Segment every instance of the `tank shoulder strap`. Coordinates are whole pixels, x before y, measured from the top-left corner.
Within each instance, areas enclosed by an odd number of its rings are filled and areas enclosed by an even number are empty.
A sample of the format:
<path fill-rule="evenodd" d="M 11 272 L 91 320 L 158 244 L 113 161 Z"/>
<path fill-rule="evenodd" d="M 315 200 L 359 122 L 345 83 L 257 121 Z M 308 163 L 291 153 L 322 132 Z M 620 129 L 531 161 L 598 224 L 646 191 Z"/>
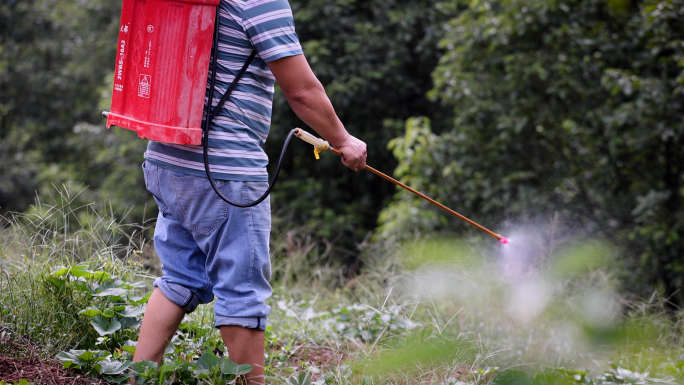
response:
<path fill-rule="evenodd" d="M 222 96 L 215 108 L 211 112 L 210 116 L 209 116 L 207 121 L 210 122 L 215 118 L 218 113 L 230 96 L 232 92 L 237 85 L 240 79 L 244 74 L 258 52 L 254 49 L 240 70 L 231 83 L 226 91 Z M 213 67 L 212 77 L 215 77 L 216 66 Z M 207 130 L 210 125 L 207 124 L 205 126 Z M 210 90 L 210 95 L 214 91 Z M 207 103 L 211 103 L 210 99 Z"/>

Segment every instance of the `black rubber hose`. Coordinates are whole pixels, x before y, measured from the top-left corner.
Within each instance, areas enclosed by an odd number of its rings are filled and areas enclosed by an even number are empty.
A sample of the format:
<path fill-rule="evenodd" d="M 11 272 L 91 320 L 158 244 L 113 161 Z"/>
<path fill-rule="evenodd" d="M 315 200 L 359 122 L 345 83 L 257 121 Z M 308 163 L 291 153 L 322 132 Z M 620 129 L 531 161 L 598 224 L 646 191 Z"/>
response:
<path fill-rule="evenodd" d="M 219 191 L 211 174 L 209 166 L 208 148 L 209 134 L 209 128 L 211 123 L 233 90 L 253 59 L 257 55 L 254 50 L 224 94 L 215 108 L 212 111 L 213 96 L 216 77 L 218 50 L 219 28 L 219 16 L 220 10 L 217 6 L 215 25 L 214 37 L 212 50 L 213 54 L 211 65 L 211 77 L 208 98 L 205 108 L 205 119 L 202 126 L 203 134 L 203 140 L 202 140 L 204 164 L 206 175 L 212 187 L 218 196 L 223 200 L 233 206 L 243 208 L 255 206 L 263 201 L 268 196 L 275 185 L 279 174 L 286 150 L 292 137 L 295 133 L 295 129 L 291 130 L 285 140 L 277 166 L 273 177 L 267 189 L 262 196 L 253 202 L 245 203 L 240 203 L 232 202 Z"/>

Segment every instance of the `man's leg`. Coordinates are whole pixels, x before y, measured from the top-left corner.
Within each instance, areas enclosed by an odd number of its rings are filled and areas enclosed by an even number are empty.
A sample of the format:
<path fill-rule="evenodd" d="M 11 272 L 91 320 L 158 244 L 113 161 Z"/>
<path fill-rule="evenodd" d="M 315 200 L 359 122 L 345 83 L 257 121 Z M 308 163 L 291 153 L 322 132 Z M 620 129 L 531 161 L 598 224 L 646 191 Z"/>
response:
<path fill-rule="evenodd" d="M 180 307 L 166 298 L 159 288 L 155 288 L 148 302 L 144 315 L 137 345 L 133 360 L 134 362 L 146 360 L 156 361 L 160 365 L 165 350 L 180 324 L 186 312 Z"/>
<path fill-rule="evenodd" d="M 256 329 L 250 329 L 238 326 L 226 325 L 222 325 L 220 329 L 221 336 L 228 350 L 229 356 L 231 360 L 239 364 L 247 364 L 251 365 L 255 368 L 246 375 L 247 385 L 261 385 L 265 384 L 264 369 L 265 364 L 264 355 L 264 331 Z"/>

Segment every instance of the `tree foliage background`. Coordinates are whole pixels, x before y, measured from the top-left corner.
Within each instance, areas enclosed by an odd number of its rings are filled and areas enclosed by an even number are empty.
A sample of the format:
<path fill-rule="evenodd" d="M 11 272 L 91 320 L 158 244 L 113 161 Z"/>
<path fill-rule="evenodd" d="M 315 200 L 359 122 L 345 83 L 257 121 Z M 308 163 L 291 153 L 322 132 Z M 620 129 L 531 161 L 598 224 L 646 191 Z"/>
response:
<path fill-rule="evenodd" d="M 631 275 L 624 281 L 643 296 L 655 285 L 680 305 L 684 263 L 684 112 L 683 108 L 684 62 L 684 1 L 607 2 L 603 1 L 472 1 L 465 11 L 448 23 L 446 36 L 440 43 L 445 52 L 433 74 L 435 86 L 430 95 L 454 108 L 452 128 L 438 136 L 431 132 L 428 119 L 410 119 L 405 135 L 391 144 L 401 163 L 396 171 L 409 183 L 492 224 L 507 218 L 521 219 L 558 212 L 569 222 L 618 243 Z M 442 225 L 433 217 L 415 215 L 422 203 L 404 195 L 382 213 L 384 234 L 406 231 L 405 227 L 424 225 L 432 229 Z"/>
<path fill-rule="evenodd" d="M 487 224 L 514 223 L 555 213 L 575 226 L 618 243 L 632 274 L 624 280 L 635 294 L 644 295 L 656 287 L 681 304 L 684 263 L 684 108 L 684 2 L 680 0 L 501 0 L 497 1 L 377 0 L 292 0 L 297 30 L 309 60 L 350 132 L 369 143 L 369 164 L 394 175 L 440 201 Z M 108 109 L 121 3 L 103 0 L 9 0 L 0 4 L 0 211 L 26 211 L 36 195 L 44 196 L 63 184 L 90 186 L 78 199 L 105 205 L 134 223 L 155 215 L 155 206 L 143 186 L 140 165 L 146 143 L 124 129 L 105 130 L 100 111 Z M 359 244 L 371 234 L 384 239 L 406 238 L 417 232 L 464 232 L 468 229 L 369 173 L 352 173 L 332 155 L 315 162 L 308 146 L 293 142 L 272 200 L 275 215 L 332 242 L 341 257 L 357 258 Z M 287 130 L 303 124 L 292 114 L 281 94 L 277 94 L 268 153 L 275 159 Z"/>

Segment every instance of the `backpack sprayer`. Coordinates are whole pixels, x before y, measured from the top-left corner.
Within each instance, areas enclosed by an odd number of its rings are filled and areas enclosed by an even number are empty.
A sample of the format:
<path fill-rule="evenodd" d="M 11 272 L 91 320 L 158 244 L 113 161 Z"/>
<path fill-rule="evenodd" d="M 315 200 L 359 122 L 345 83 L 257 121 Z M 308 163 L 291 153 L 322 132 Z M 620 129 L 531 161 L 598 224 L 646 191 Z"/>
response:
<path fill-rule="evenodd" d="M 218 37 L 218 6 L 221 0 L 123 0 L 121 20 L 120 24 L 111 111 L 103 113 L 109 129 L 112 125 L 136 131 L 141 138 L 167 143 L 194 145 L 202 145 L 206 174 L 213 188 L 222 199 L 236 207 L 251 207 L 263 201 L 276 183 L 285 152 L 292 136 L 296 136 L 313 145 L 315 157 L 319 159 L 319 152 L 327 150 L 342 156 L 340 151 L 331 147 L 328 142 L 314 136 L 299 128 L 293 129 L 286 138 L 275 173 L 265 193 L 255 201 L 244 204 L 229 201 L 216 187 L 208 165 L 208 133 L 210 123 L 225 102 L 257 52 L 252 53 L 216 106 L 211 109 L 211 103 L 204 103 L 207 92 L 207 77 L 213 41 L 213 50 L 217 53 Z M 508 240 L 408 186 L 367 165 L 365 169 L 409 191 L 496 238 L 500 243 L 507 244 Z M 217 55 L 213 56 L 209 91 L 214 89 Z"/>

